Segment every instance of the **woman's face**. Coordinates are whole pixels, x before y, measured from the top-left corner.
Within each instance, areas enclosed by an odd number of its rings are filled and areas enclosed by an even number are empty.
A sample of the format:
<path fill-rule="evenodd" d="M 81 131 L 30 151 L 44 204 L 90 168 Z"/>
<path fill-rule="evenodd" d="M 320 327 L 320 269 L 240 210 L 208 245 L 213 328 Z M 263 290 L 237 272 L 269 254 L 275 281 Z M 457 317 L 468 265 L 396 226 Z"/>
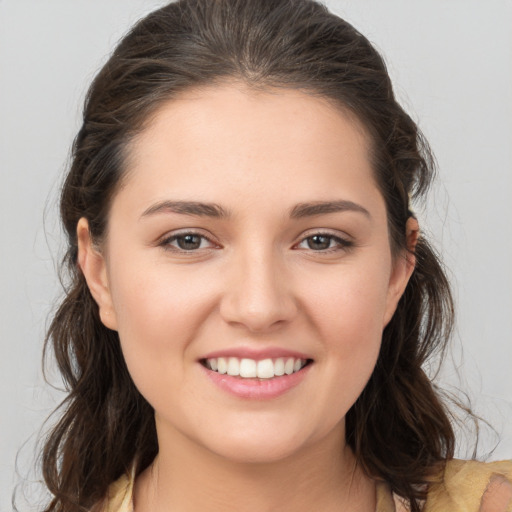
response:
<path fill-rule="evenodd" d="M 162 106 L 131 147 L 126 179 L 113 200 L 105 245 L 100 256 L 90 244 L 86 221 L 79 222 L 80 262 L 107 326 L 118 331 L 126 363 L 137 387 L 155 410 L 159 443 L 187 442 L 237 461 L 269 461 L 283 458 L 315 444 L 343 438 L 345 415 L 360 394 L 373 371 L 379 351 L 383 328 L 390 319 L 413 267 L 403 258 L 392 259 L 384 201 L 372 175 L 365 132 L 355 120 L 320 99 L 292 90 L 254 92 L 234 84 L 187 92 Z"/>

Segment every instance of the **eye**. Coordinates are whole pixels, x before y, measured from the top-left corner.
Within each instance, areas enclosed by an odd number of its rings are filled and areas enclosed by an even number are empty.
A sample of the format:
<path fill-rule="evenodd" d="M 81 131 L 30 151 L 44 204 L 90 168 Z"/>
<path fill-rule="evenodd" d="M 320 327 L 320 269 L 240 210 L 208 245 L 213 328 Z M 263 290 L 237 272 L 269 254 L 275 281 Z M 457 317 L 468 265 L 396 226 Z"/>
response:
<path fill-rule="evenodd" d="M 198 250 L 216 247 L 214 243 L 204 235 L 194 232 L 184 232 L 182 233 L 178 233 L 166 238 L 159 244 L 167 250 L 182 252 L 193 252 Z"/>
<path fill-rule="evenodd" d="M 354 245 L 353 242 L 331 234 L 325 233 L 316 233 L 303 239 L 296 247 L 302 249 L 307 249 L 318 252 L 329 252 L 348 249 Z"/>

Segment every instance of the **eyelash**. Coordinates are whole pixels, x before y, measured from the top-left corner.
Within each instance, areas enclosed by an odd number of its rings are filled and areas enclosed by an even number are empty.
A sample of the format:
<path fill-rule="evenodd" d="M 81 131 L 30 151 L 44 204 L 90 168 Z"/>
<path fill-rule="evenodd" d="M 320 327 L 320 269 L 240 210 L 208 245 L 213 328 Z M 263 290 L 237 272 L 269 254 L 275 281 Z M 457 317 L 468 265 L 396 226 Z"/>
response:
<path fill-rule="evenodd" d="M 309 248 L 312 252 L 324 254 L 327 254 L 340 251 L 346 251 L 353 247 L 355 243 L 350 240 L 334 235 L 330 233 L 321 232 L 317 232 L 309 235 L 303 238 L 298 245 L 300 245 L 316 237 L 326 238 L 329 239 L 329 246 L 333 242 L 337 245 L 334 247 L 329 247 L 326 249 L 318 250 L 314 250 Z"/>
<path fill-rule="evenodd" d="M 308 248 L 313 252 L 321 254 L 327 254 L 340 251 L 346 251 L 354 246 L 354 242 L 332 234 L 323 232 L 315 232 L 301 239 L 299 243 L 294 246 L 295 247 L 304 243 L 316 237 L 320 237 L 329 239 L 329 245 L 334 241 L 337 245 L 334 247 L 329 247 L 326 249 L 316 250 Z M 185 249 L 171 245 L 173 243 L 188 236 L 199 237 L 201 241 L 206 240 L 211 244 L 215 244 L 209 237 L 197 232 L 191 231 L 175 234 L 162 240 L 159 244 L 162 247 L 167 250 L 184 254 L 192 254 L 199 251 L 201 247 L 194 249 Z"/>
<path fill-rule="evenodd" d="M 192 231 L 188 232 L 183 232 L 172 235 L 162 240 L 159 245 L 163 247 L 166 250 L 178 252 L 186 254 L 191 254 L 198 251 L 201 248 L 195 249 L 185 249 L 178 247 L 172 246 L 171 243 L 184 238 L 188 236 L 199 237 L 201 240 L 201 244 L 203 240 L 207 241 L 211 244 L 215 244 L 211 239 L 200 233 Z"/>

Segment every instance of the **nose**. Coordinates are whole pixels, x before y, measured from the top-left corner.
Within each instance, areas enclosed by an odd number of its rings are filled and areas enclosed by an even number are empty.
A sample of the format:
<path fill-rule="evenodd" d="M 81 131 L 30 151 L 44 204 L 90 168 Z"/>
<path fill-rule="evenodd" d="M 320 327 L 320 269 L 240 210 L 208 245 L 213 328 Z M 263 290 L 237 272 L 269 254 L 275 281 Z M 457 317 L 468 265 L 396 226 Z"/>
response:
<path fill-rule="evenodd" d="M 271 249 L 265 252 L 238 254 L 230 264 L 230 269 L 226 278 L 224 292 L 220 306 L 220 314 L 226 322 L 233 325 L 241 325 L 251 332 L 260 333 L 271 331 L 290 322 L 297 315 L 298 308 L 293 292 L 293 283 L 279 258 L 273 256 Z"/>

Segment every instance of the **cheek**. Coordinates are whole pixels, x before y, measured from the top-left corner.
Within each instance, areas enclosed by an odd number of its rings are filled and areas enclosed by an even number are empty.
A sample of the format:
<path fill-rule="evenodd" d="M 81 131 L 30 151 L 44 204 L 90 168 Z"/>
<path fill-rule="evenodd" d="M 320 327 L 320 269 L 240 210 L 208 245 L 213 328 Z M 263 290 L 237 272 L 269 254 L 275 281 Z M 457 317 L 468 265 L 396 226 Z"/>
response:
<path fill-rule="evenodd" d="M 208 311 L 207 296 L 212 295 L 205 290 L 200 279 L 184 279 L 177 275 L 171 275 L 169 268 L 164 265 L 152 264 L 137 265 L 136 261 L 126 261 L 112 272 L 112 294 L 121 345 L 128 369 L 135 383 L 143 395 L 149 397 L 159 384 L 157 380 L 163 376 L 174 381 L 173 385 L 180 386 L 184 360 L 192 357 L 189 350 Z"/>
<path fill-rule="evenodd" d="M 315 323 L 314 329 L 321 334 L 323 342 L 322 359 L 332 384 L 327 393 L 336 393 L 345 410 L 351 406 L 363 389 L 373 370 L 380 350 L 383 327 L 383 318 L 386 312 L 388 275 L 381 265 L 366 266 L 360 271 L 353 268 L 340 269 L 337 276 L 323 280 L 323 286 L 316 287 L 316 292 L 309 296 L 309 318 Z"/>
<path fill-rule="evenodd" d="M 386 313 L 389 276 L 388 266 L 380 262 L 372 264 L 350 265 L 339 268 L 323 277 L 316 276 L 316 284 L 313 288 L 309 286 L 308 300 L 311 318 L 317 320 L 319 330 L 325 331 L 326 338 L 340 337 L 349 345 L 355 345 L 357 340 L 380 338 L 383 327 L 383 319 Z"/>
<path fill-rule="evenodd" d="M 168 340 L 173 331 L 178 330 L 187 324 L 187 318 L 199 314 L 205 293 L 205 289 L 201 280 L 182 272 L 172 270 L 168 265 L 141 258 L 139 262 L 136 258 L 117 265 L 111 273 L 112 295 L 120 332 L 124 332 L 129 338 L 137 332 L 158 334 L 161 330 L 163 338 Z M 155 340 L 161 339 L 157 335 Z"/>

